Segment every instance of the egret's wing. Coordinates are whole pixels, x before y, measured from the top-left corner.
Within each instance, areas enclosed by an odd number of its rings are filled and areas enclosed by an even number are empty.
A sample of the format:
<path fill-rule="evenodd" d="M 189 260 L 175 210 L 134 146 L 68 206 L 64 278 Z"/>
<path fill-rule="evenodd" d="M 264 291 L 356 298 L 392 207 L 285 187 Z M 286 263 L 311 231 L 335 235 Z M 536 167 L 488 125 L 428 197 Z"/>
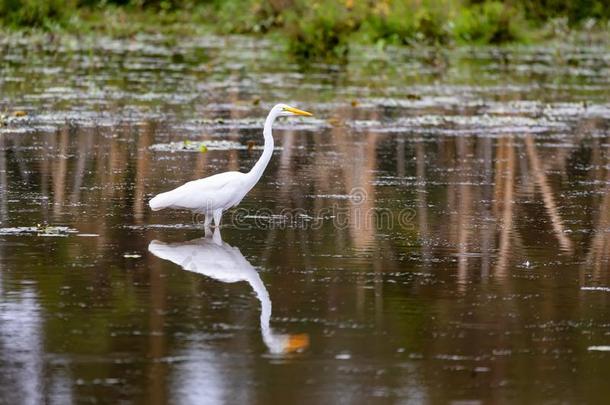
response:
<path fill-rule="evenodd" d="M 168 244 L 155 240 L 153 240 L 148 247 L 149 251 L 158 257 L 172 262 L 186 268 L 192 264 L 193 257 L 196 257 L 198 245 L 199 240 L 194 240 L 188 243 L 180 244 Z"/>
<path fill-rule="evenodd" d="M 231 247 L 227 245 L 218 245 L 210 240 L 204 238 L 182 243 L 167 244 L 156 240 L 151 241 L 148 248 L 151 253 L 162 259 L 170 261 L 180 266 L 185 270 L 207 276 L 222 282 L 230 283 L 247 280 L 256 272 L 240 253 L 236 258 L 235 253 Z"/>
<path fill-rule="evenodd" d="M 234 185 L 236 187 L 240 184 L 244 174 L 239 172 L 225 172 L 202 179 L 191 181 L 171 191 L 159 194 L 149 201 L 150 209 L 157 210 L 168 208 L 180 208 L 194 210 L 199 210 L 203 208 L 207 205 L 214 206 L 214 199 L 219 197 L 228 191 L 227 189 Z"/>

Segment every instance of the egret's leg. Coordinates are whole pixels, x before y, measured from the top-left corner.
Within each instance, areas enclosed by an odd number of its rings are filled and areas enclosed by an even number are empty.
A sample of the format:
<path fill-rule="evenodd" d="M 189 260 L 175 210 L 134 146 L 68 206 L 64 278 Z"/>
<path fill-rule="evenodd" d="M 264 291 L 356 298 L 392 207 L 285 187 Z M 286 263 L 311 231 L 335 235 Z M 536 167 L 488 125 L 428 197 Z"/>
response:
<path fill-rule="evenodd" d="M 222 215 L 222 211 L 223 210 L 219 209 L 215 211 L 214 212 L 214 220 L 215 226 L 217 229 L 220 225 Z"/>
<path fill-rule="evenodd" d="M 208 213 L 203 213 L 200 215 L 204 215 L 204 224 L 203 222 L 204 228 L 204 236 L 206 237 L 211 236 L 211 230 L 210 226 L 212 219 L 212 215 Z"/>
<path fill-rule="evenodd" d="M 216 244 L 220 246 L 222 245 L 222 239 L 220 231 L 220 228 L 216 228 L 214 231 L 212 238 L 212 239 L 214 242 Z"/>

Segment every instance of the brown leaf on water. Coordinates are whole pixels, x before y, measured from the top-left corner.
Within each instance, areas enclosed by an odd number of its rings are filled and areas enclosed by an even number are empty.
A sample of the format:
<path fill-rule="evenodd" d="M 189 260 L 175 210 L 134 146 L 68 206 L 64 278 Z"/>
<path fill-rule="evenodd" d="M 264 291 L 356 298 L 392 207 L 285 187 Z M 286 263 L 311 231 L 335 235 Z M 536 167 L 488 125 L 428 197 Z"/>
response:
<path fill-rule="evenodd" d="M 13 115 L 16 117 L 23 117 L 28 115 L 29 114 L 25 111 L 21 110 L 18 110 L 13 113 Z"/>
<path fill-rule="evenodd" d="M 342 119 L 338 117 L 335 116 L 327 118 L 327 122 L 332 126 L 339 127 L 344 125 L 344 123 Z"/>

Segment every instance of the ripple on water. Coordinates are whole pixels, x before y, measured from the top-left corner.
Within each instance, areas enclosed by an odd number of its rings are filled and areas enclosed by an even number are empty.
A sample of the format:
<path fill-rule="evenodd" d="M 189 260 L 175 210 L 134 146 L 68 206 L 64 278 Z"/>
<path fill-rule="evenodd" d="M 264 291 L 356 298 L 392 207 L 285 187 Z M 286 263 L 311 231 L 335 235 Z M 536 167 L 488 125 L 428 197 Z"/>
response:
<path fill-rule="evenodd" d="M 192 141 L 186 140 L 181 142 L 175 142 L 155 144 L 149 147 L 152 150 L 162 152 L 203 152 L 207 150 L 250 150 L 248 149 L 260 150 L 264 147 L 260 145 L 245 145 L 234 141 L 220 140 L 198 141 Z M 282 150 L 282 147 L 275 147 L 274 150 Z"/>
<path fill-rule="evenodd" d="M 13 235 L 15 236 L 24 235 L 28 235 L 48 237 L 63 237 L 67 236 L 71 234 L 76 234 L 79 232 L 77 230 L 69 227 L 63 226 L 38 226 L 34 227 L 10 227 L 0 228 L 0 235 L 5 236 Z"/>

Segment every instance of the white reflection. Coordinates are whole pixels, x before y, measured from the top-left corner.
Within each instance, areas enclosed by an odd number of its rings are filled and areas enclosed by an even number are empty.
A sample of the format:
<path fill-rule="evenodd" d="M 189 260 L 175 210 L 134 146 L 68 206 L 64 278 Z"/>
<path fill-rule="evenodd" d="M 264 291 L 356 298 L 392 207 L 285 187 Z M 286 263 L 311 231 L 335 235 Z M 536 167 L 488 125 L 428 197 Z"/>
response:
<path fill-rule="evenodd" d="M 2 290 L 2 281 L 0 278 L 0 357 L 0 381 L 4 384 L 0 389 L 1 396 L 0 403 L 4 403 L 3 399 L 10 403 L 35 404 L 42 403 L 42 357 L 41 316 L 36 294 L 33 289 L 27 288 L 21 291 L 12 293 Z"/>
<path fill-rule="evenodd" d="M 154 240 L 149 245 L 149 251 L 158 257 L 172 262 L 179 265 L 185 270 L 201 274 L 222 282 L 231 283 L 242 281 L 246 281 L 254 290 L 261 305 L 260 326 L 263 340 L 271 353 L 288 353 L 307 348 L 309 341 L 307 334 L 287 335 L 274 333 L 270 326 L 270 321 L 272 306 L 268 292 L 255 268 L 247 261 L 238 248 L 232 246 L 222 241 L 220 231 L 216 230 L 213 235 L 181 243 L 168 244 Z"/>

